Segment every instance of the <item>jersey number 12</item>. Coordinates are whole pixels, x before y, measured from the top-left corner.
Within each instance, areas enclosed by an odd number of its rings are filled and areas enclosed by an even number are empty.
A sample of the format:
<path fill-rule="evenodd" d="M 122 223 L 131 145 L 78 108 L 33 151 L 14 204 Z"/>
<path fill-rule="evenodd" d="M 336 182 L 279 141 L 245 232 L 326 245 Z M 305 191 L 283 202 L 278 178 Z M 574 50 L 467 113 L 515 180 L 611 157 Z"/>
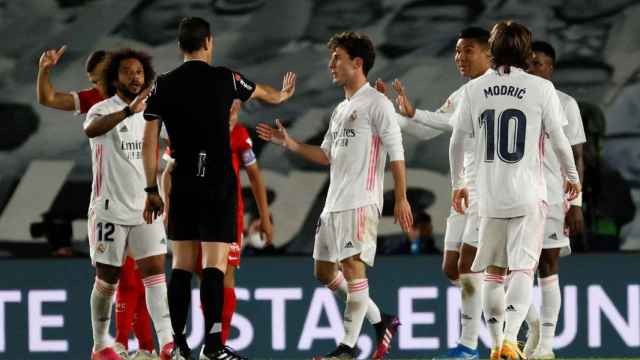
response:
<path fill-rule="evenodd" d="M 501 161 L 508 163 L 515 163 L 519 161 L 523 158 L 525 149 L 526 123 L 526 117 L 524 113 L 517 109 L 506 109 L 500 113 L 498 118 L 497 141 L 498 149 L 497 153 Z M 496 151 L 495 126 L 496 121 L 494 109 L 487 109 L 480 115 L 480 127 L 484 128 L 486 141 L 486 150 L 485 161 L 490 162 L 494 160 Z M 510 123 L 513 119 L 514 123 L 514 135 L 513 140 L 510 145 L 509 133 Z"/>

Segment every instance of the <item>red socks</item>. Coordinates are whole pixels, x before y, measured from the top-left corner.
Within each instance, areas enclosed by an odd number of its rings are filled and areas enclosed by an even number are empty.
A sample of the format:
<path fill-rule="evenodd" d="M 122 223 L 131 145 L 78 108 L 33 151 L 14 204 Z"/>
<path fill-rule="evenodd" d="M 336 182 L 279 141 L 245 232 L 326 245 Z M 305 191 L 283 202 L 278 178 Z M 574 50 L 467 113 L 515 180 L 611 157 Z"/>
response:
<path fill-rule="evenodd" d="M 225 345 L 230 332 L 231 321 L 236 308 L 236 296 L 234 288 L 224 288 L 224 299 L 222 317 L 222 341 Z"/>

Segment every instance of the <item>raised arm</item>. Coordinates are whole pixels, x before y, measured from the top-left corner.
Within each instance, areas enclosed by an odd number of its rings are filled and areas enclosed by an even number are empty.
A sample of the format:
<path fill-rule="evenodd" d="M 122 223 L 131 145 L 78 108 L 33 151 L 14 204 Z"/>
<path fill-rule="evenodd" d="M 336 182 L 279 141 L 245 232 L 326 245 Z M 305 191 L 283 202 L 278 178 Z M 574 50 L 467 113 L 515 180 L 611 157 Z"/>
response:
<path fill-rule="evenodd" d="M 310 161 L 323 165 L 330 165 L 330 159 L 326 150 L 319 146 L 305 144 L 297 141 L 290 137 L 284 127 L 278 119 L 276 119 L 276 128 L 274 128 L 269 125 L 262 123 L 258 124 L 256 129 L 258 134 L 261 139 L 278 144 L 291 151 L 300 155 Z M 325 139 L 327 142 L 327 136 L 331 136 L 329 130 Z"/>
<path fill-rule="evenodd" d="M 71 111 L 76 110 L 75 100 L 72 94 L 68 92 L 58 92 L 50 82 L 50 71 L 58 62 L 60 58 L 64 53 L 66 49 L 66 45 L 57 50 L 47 50 L 43 52 L 39 60 L 39 66 L 37 78 L 37 99 L 40 104 L 52 108 L 67 111 Z"/>
<path fill-rule="evenodd" d="M 145 100 L 149 94 L 150 88 L 147 88 L 140 93 L 131 103 L 122 110 L 114 112 L 110 114 L 98 116 L 94 118 L 84 126 L 84 130 L 87 136 L 91 138 L 103 135 L 115 127 L 119 123 L 132 114 L 144 111 L 146 104 Z"/>
<path fill-rule="evenodd" d="M 256 84 L 255 91 L 251 95 L 251 99 L 257 99 L 270 104 L 279 104 L 284 102 L 290 98 L 294 94 L 295 90 L 295 82 L 296 76 L 293 72 L 289 72 L 285 74 L 283 81 L 282 89 L 279 91 L 268 85 L 262 84 Z"/>

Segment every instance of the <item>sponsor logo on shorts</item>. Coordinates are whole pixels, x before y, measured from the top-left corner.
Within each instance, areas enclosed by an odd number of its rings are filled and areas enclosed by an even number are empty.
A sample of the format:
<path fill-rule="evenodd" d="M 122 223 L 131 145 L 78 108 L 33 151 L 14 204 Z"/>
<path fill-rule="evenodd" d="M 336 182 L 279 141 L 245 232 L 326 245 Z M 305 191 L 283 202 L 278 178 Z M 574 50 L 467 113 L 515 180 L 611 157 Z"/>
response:
<path fill-rule="evenodd" d="M 507 312 L 513 312 L 517 311 L 515 307 L 513 305 L 509 305 L 506 309 Z"/>
<path fill-rule="evenodd" d="M 558 240 L 557 232 L 556 234 L 555 232 L 553 233 L 548 237 L 553 240 Z"/>
<path fill-rule="evenodd" d="M 100 253 L 104 253 L 106 250 L 106 245 L 103 243 L 99 243 L 97 246 L 97 252 Z"/>
<path fill-rule="evenodd" d="M 499 321 L 494 317 L 490 318 L 487 322 L 493 324 L 497 323 Z"/>
<path fill-rule="evenodd" d="M 354 247 L 352 242 L 350 240 L 345 246 L 345 248 L 352 248 Z"/>
<path fill-rule="evenodd" d="M 162 244 L 166 244 L 167 243 L 166 238 L 163 237 L 160 242 Z"/>

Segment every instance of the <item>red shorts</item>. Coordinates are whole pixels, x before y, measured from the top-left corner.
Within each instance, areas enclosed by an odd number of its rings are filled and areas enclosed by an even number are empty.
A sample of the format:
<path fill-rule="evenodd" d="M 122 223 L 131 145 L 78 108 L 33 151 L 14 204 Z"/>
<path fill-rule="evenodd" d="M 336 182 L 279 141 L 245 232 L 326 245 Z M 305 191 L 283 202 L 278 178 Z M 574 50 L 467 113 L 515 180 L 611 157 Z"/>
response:
<path fill-rule="evenodd" d="M 240 264 L 240 260 L 242 247 L 243 233 L 243 215 L 238 214 L 237 218 L 236 233 L 236 241 L 230 244 L 230 250 L 228 256 L 228 265 L 238 268 Z M 202 253 L 201 248 L 199 248 L 196 265 L 196 273 L 202 273 Z"/>

